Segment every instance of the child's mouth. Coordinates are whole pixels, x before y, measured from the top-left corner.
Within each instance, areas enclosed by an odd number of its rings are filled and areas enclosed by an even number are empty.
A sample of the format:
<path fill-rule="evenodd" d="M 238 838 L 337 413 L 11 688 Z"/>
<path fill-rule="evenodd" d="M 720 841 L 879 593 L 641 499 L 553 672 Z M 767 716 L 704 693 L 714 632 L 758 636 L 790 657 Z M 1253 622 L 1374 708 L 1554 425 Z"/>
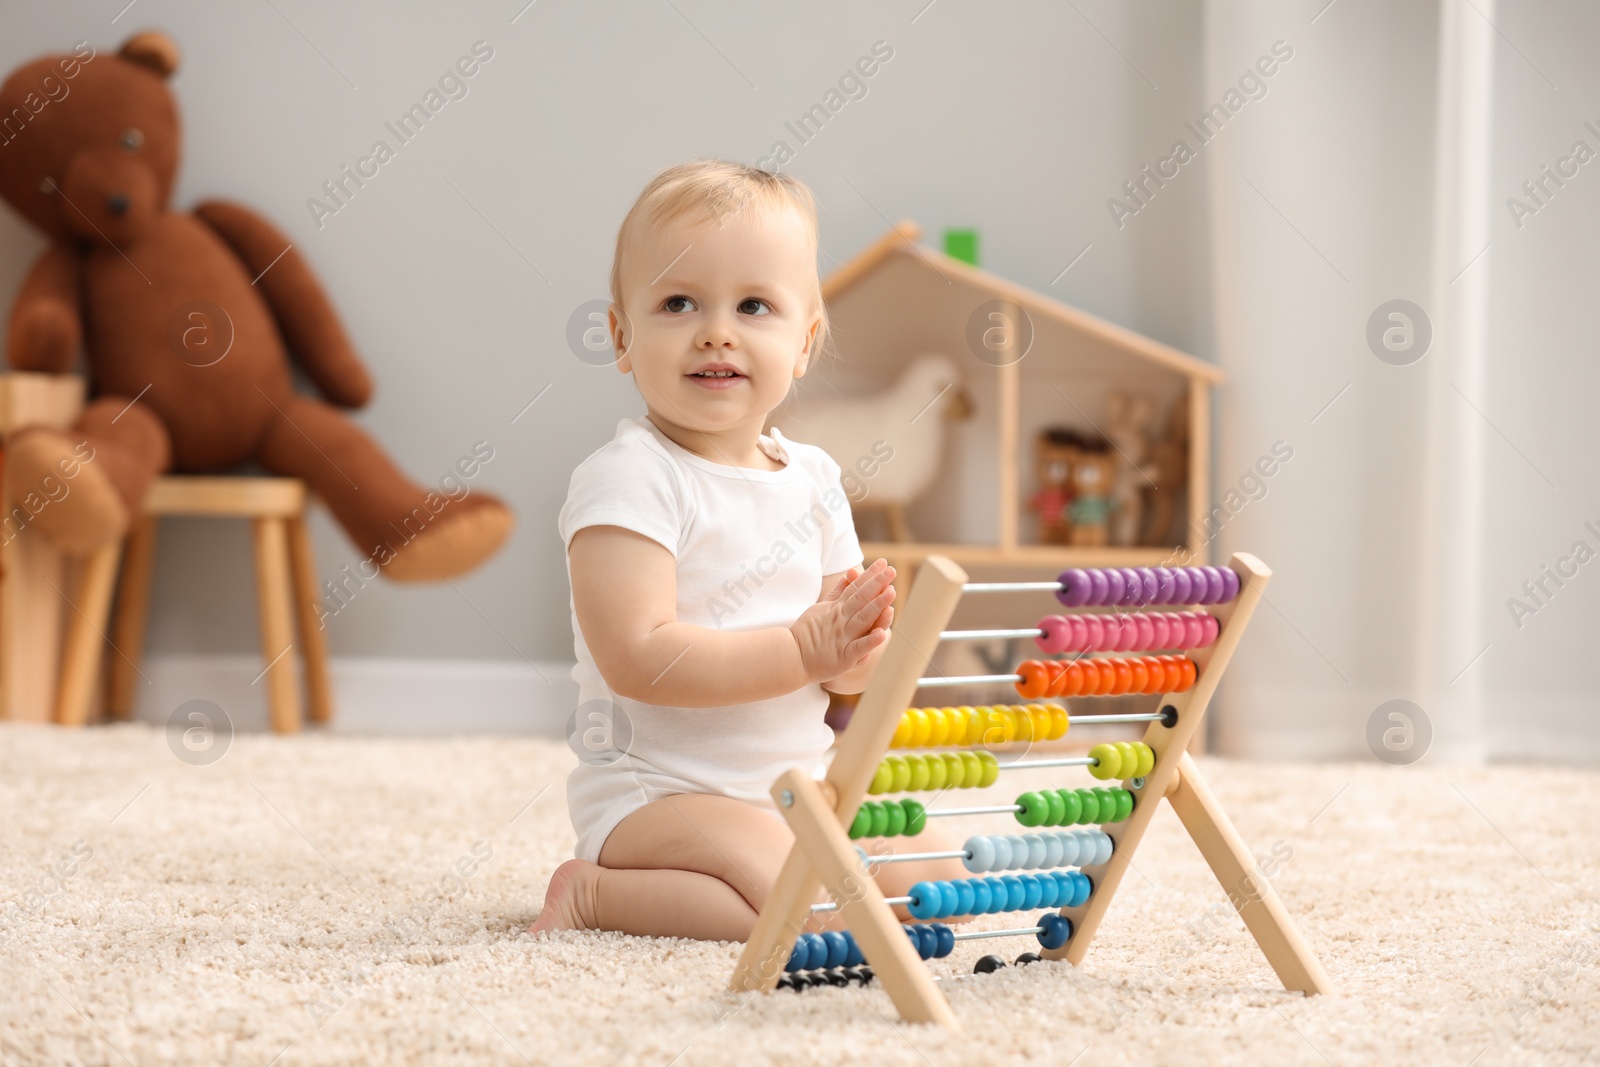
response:
<path fill-rule="evenodd" d="M 731 371 L 710 371 L 708 372 L 696 372 L 686 375 L 702 387 L 715 390 L 730 388 L 747 377 L 739 373 Z"/>

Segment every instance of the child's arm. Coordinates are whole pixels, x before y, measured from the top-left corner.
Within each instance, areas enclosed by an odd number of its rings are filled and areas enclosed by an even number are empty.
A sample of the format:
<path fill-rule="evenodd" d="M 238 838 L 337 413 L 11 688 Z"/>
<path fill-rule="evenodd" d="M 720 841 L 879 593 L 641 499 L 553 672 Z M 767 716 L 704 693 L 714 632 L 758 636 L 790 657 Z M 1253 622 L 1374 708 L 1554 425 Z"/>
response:
<path fill-rule="evenodd" d="M 676 561 L 664 545 L 620 526 L 586 526 L 573 535 L 568 549 L 575 611 L 586 643 L 600 673 L 614 693 L 646 703 L 689 708 L 716 707 L 774 698 L 853 670 L 888 640 L 888 630 L 874 627 L 895 595 L 887 568 L 865 572 L 837 595 L 810 607 L 793 626 L 727 632 L 677 621 Z"/>

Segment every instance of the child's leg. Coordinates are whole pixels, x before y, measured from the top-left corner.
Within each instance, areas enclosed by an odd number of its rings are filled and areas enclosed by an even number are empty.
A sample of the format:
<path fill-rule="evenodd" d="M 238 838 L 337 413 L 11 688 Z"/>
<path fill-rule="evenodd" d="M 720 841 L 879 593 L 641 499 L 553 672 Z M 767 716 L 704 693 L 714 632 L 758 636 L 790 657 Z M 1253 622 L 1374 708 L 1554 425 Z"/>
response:
<path fill-rule="evenodd" d="M 866 851 L 870 870 L 884 897 L 909 896 L 910 888 L 919 881 L 958 880 L 975 877 L 959 858 L 883 863 L 872 863 L 876 857 L 893 854 L 960 851 L 965 843 L 933 820 L 928 820 L 921 834 L 909 837 L 864 838 L 854 842 Z M 905 905 L 895 905 L 892 909 L 901 922 L 916 922 Z M 946 923 L 960 923 L 968 920 L 957 917 L 937 920 Z"/>

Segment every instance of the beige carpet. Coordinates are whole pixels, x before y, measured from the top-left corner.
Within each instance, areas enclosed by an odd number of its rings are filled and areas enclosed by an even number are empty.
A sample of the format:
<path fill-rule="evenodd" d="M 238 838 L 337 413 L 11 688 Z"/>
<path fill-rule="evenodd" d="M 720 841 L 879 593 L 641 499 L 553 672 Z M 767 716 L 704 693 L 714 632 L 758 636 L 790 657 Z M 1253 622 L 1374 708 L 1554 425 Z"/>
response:
<path fill-rule="evenodd" d="M 1272 879 L 1341 992 L 1311 1000 L 1282 992 L 1236 915 L 1212 908 L 1225 899 L 1170 812 L 1161 813 L 1082 970 L 1049 963 L 941 983 L 966 1030 L 961 1037 L 898 1023 L 881 989 L 817 990 L 726 1002 L 721 992 L 741 946 L 587 933 L 536 941 L 524 933 L 573 837 L 562 805 L 571 755 L 560 743 L 532 740 L 419 741 L 243 736 L 211 767 L 179 763 L 159 730 L 123 725 L 74 733 L 31 727 L 0 728 L 0 910 L 0 1062 L 88 1064 L 579 1063 L 654 1064 L 974 1064 L 1033 1061 L 1061 1064 L 1532 1064 L 1594 1062 L 1600 1038 L 1600 911 L 1600 775 L 1576 771 L 1202 762 L 1217 794 L 1258 854 L 1290 854 Z M 1011 960 L 1028 946 L 1012 939 L 959 944 L 955 956 L 929 964 L 938 975 L 966 974 L 989 945 Z M 994 819 L 976 818 L 962 832 L 1005 832 Z"/>

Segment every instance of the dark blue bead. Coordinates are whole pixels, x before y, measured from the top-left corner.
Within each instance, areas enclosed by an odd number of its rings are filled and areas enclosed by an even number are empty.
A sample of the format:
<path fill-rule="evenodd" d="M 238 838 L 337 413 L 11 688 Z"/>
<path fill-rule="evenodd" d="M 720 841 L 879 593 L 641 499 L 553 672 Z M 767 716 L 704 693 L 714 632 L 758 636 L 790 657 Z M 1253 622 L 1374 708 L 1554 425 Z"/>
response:
<path fill-rule="evenodd" d="M 843 966 L 848 958 L 849 944 L 844 934 L 836 931 L 828 931 L 821 934 L 827 949 L 827 955 L 822 966 L 834 968 Z"/>
<path fill-rule="evenodd" d="M 1037 935 L 1040 945 L 1047 949 L 1055 949 L 1064 945 L 1071 935 L 1071 922 L 1055 912 L 1046 912 L 1041 915 L 1037 922 L 1042 931 Z"/>
<path fill-rule="evenodd" d="M 857 967 L 865 961 L 858 943 L 851 933 L 845 931 L 843 935 L 848 943 L 848 950 L 844 965 L 848 967 Z"/>
<path fill-rule="evenodd" d="M 937 936 L 929 924 L 919 924 L 916 928 L 919 956 L 925 960 L 933 958 L 937 945 Z"/>
<path fill-rule="evenodd" d="M 953 950 L 955 942 L 953 932 L 947 924 L 934 924 L 934 930 L 938 940 L 934 958 L 943 958 L 948 956 Z"/>

